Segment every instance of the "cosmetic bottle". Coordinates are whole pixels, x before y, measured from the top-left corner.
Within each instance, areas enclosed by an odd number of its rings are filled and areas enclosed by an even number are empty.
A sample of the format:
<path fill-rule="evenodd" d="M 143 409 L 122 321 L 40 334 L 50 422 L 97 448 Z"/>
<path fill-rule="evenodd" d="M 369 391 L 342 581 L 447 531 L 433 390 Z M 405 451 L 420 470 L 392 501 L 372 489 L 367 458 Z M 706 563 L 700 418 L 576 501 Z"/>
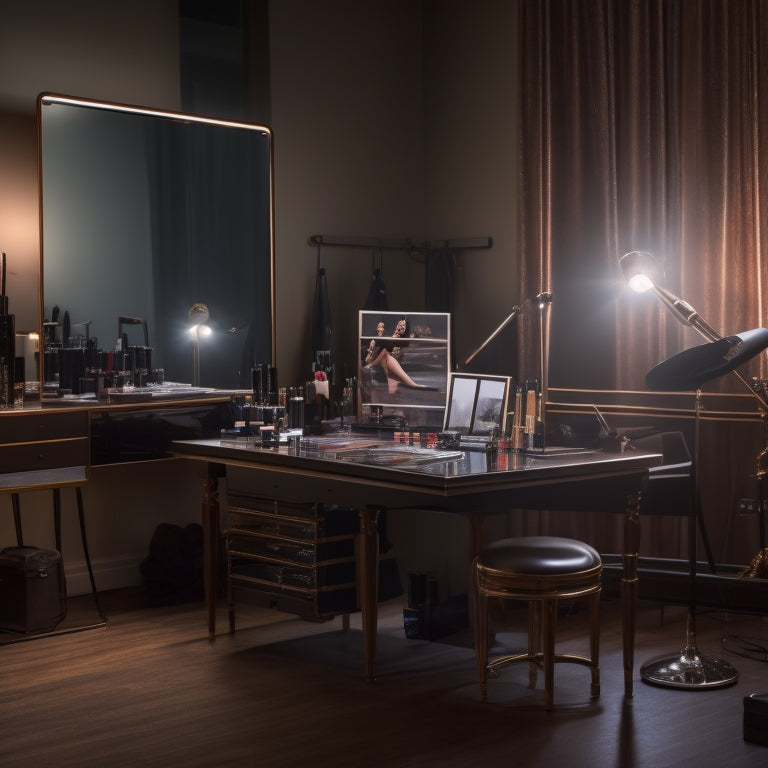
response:
<path fill-rule="evenodd" d="M 0 357 L 3 361 L 3 383 L 0 398 L 0 407 L 13 407 L 13 386 L 15 378 L 15 316 L 7 313 L 8 301 L 3 288 L 3 294 L 0 303 L 0 347 Z"/>
<path fill-rule="evenodd" d="M 23 408 L 24 403 L 25 385 L 25 358 L 16 356 L 15 361 L 12 400 L 13 407 L 17 409 Z"/>
<path fill-rule="evenodd" d="M 0 357 L 5 359 L 5 375 L 4 398 L 6 407 L 14 407 L 15 400 L 14 393 L 14 387 L 17 377 L 15 372 L 16 354 L 15 315 L 9 313 L 9 300 L 6 290 L 6 269 L 7 257 L 4 251 L 1 256 L 0 273 Z M 24 375 L 23 367 L 21 372 L 22 380 L 21 392 L 23 397 L 23 379 Z"/>
<path fill-rule="evenodd" d="M 8 367 L 6 363 L 6 359 L 4 356 L 0 356 L 0 409 L 8 408 L 9 398 L 9 376 Z"/>

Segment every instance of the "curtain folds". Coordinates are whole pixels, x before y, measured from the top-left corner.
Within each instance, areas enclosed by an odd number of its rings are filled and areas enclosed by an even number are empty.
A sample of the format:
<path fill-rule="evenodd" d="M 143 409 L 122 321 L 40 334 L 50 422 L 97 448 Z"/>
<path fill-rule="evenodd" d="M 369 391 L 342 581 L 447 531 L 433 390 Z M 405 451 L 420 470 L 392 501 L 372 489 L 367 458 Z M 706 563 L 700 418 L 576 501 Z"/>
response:
<path fill-rule="evenodd" d="M 550 386 L 592 388 L 641 386 L 647 369 L 664 357 L 680 332 L 659 315 L 658 305 L 650 301 L 626 303 L 627 289 L 617 267 L 617 258 L 628 250 L 646 250 L 665 260 L 673 278 L 680 241 L 680 121 L 678 104 L 680 4 L 661 0 L 621 2 L 597 0 L 575 3 L 564 0 L 521 0 L 521 88 L 520 131 L 521 193 L 520 228 L 522 260 L 520 278 L 523 296 L 534 294 L 539 285 L 550 284 L 553 295 L 550 355 Z M 532 350 L 522 346 L 520 370 L 530 367 Z"/>
<path fill-rule="evenodd" d="M 623 253 L 636 249 L 651 252 L 664 268 L 666 288 L 689 302 L 709 324 L 725 335 L 768 325 L 768 273 L 768 23 L 768 0 L 520 0 L 519 218 L 521 295 L 534 295 L 545 288 L 552 291 L 549 386 L 588 389 L 645 390 L 645 373 L 658 363 L 704 340 L 672 316 L 652 294 L 633 294 L 626 285 L 616 262 Z M 712 539 L 720 562 L 748 562 L 757 542 L 741 540 L 733 501 L 763 439 L 728 426 L 715 433 L 707 426 L 699 471 L 712 486 L 705 489 Z M 537 369 L 538 331 L 527 318 L 521 325 L 520 378 Z M 746 376 L 768 377 L 765 352 L 741 370 Z M 707 384 L 707 390 L 746 391 L 735 376 Z"/>
<path fill-rule="evenodd" d="M 727 2 L 685 3 L 682 43 L 682 130 L 685 138 L 681 178 L 683 197 L 683 239 L 681 245 L 681 287 L 686 297 L 712 325 L 725 335 L 766 325 L 766 263 L 768 199 L 764 179 L 768 179 L 768 4 L 765 0 L 739 0 Z M 753 375 L 767 376 L 764 355 L 751 366 Z"/>
<path fill-rule="evenodd" d="M 660 309 L 655 297 L 630 295 L 617 268 L 617 258 L 629 250 L 649 250 L 664 267 L 666 287 L 692 304 L 723 335 L 766 325 L 766 256 L 768 199 L 760 181 L 768 172 L 768 3 L 764 0 L 722 0 L 703 3 L 680 0 L 521 0 L 520 209 L 520 280 L 523 296 L 549 288 L 553 291 L 550 385 L 585 388 L 643 388 L 645 372 L 658 362 L 702 340 Z M 534 368 L 537 336 L 524 326 L 524 337 L 534 340 L 521 348 L 520 369 Z M 761 357 L 759 375 L 766 375 Z"/>

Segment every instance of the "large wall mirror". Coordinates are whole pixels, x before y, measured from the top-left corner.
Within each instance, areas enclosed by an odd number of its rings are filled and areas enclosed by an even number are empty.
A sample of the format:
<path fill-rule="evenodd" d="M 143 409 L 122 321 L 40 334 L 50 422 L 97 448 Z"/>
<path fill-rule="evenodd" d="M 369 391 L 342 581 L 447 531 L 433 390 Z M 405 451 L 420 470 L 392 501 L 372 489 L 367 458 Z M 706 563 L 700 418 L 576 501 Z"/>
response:
<path fill-rule="evenodd" d="M 149 349 L 152 369 L 164 370 L 165 381 L 208 388 L 251 389 L 251 370 L 256 362 L 274 363 L 274 282 L 271 132 L 261 126 L 45 94 L 39 98 L 41 226 L 41 301 L 44 345 L 54 350 L 86 347 L 106 353 L 127 346 Z M 189 328 L 201 317 L 199 305 L 207 307 L 209 335 L 195 339 Z M 52 375 L 41 366 L 44 389 L 50 390 Z"/>

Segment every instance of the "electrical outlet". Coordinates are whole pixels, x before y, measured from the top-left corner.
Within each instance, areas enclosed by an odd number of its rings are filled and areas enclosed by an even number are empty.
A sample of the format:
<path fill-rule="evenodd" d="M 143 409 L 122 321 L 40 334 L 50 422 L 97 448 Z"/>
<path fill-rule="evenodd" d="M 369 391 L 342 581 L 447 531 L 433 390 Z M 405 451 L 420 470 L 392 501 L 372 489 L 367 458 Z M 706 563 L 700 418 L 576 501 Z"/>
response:
<path fill-rule="evenodd" d="M 761 510 L 762 504 L 759 500 L 743 498 L 738 501 L 738 511 L 740 515 L 753 515 L 758 514 Z"/>

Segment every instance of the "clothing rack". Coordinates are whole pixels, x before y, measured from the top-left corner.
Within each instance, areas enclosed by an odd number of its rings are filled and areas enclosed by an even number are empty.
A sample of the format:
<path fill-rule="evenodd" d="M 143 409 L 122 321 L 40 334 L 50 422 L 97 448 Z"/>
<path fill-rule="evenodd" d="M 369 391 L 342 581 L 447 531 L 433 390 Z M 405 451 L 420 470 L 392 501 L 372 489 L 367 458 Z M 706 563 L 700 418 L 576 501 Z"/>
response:
<path fill-rule="evenodd" d="M 309 244 L 318 247 L 360 248 L 384 250 L 418 251 L 447 250 L 451 251 L 488 249 L 492 247 L 492 237 L 459 238 L 417 241 L 409 238 L 354 237 L 338 236 L 311 235 L 309 239 Z"/>

